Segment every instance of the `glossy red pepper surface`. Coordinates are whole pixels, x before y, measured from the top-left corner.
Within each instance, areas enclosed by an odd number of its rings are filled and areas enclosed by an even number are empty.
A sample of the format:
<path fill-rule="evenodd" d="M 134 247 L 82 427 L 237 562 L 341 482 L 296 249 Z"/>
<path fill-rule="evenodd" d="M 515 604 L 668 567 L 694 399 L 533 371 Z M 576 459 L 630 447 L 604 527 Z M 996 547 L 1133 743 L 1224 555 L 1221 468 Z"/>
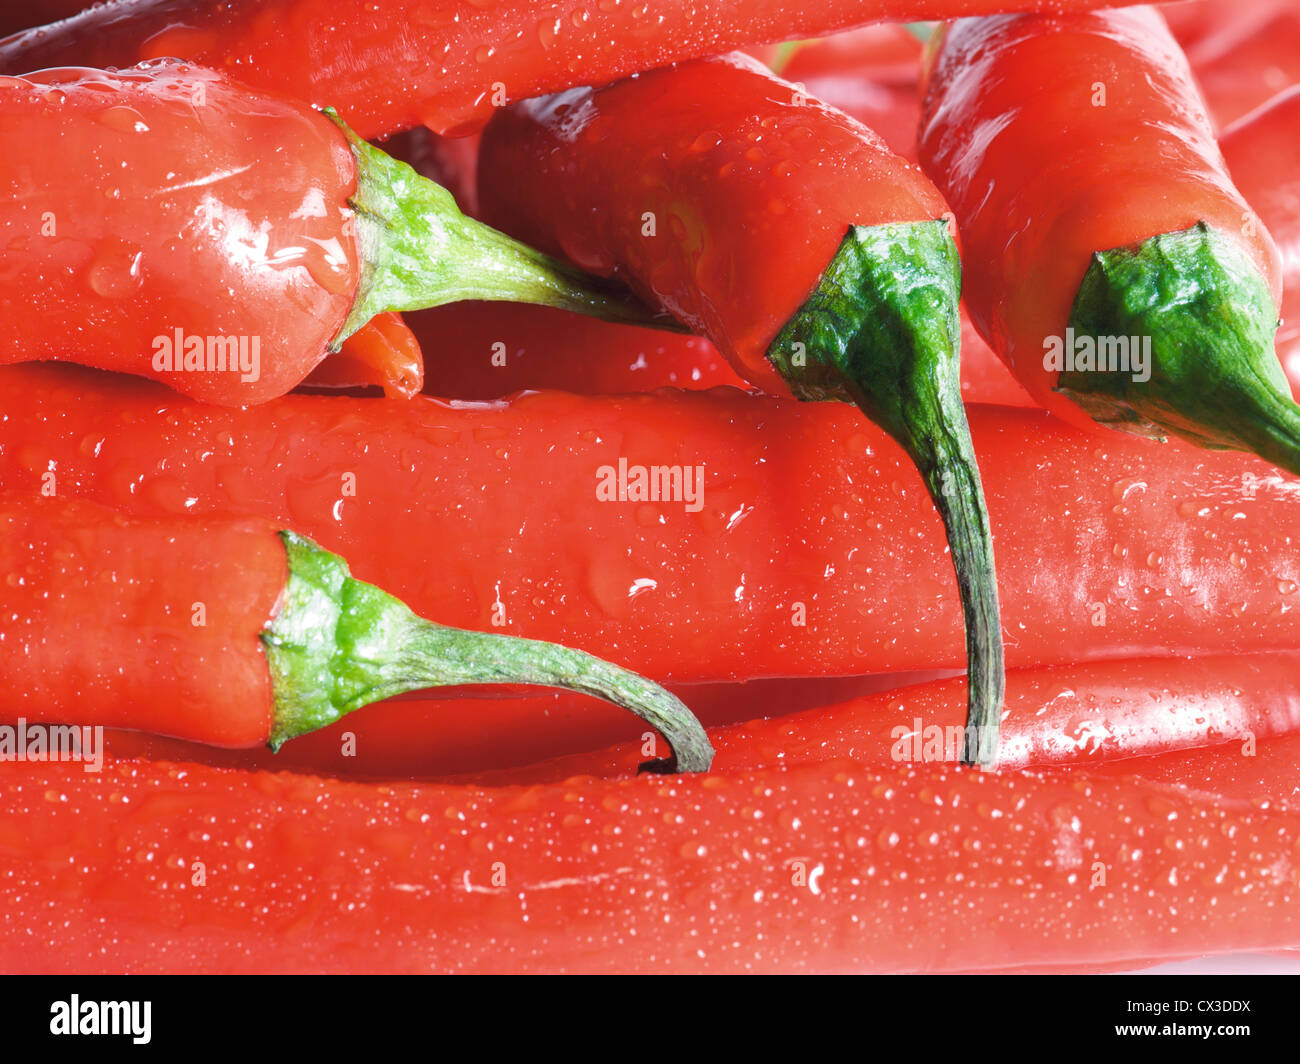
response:
<path fill-rule="evenodd" d="M 594 5 L 574 0 L 394 0 L 379 6 L 371 0 L 114 0 L 55 27 L 17 36 L 0 45 L 0 69 L 13 73 L 70 63 L 124 67 L 145 59 L 171 55 L 200 61 L 268 90 L 338 109 L 365 138 L 425 124 L 439 132 L 471 129 L 485 121 L 494 106 L 575 85 L 601 83 L 650 68 L 760 42 L 813 36 L 873 21 L 954 17 L 1003 9 L 1007 0 L 751 0 L 739 7 L 731 0 L 672 0 L 653 5 L 623 0 Z M 1030 6 L 1045 10 L 1079 10 L 1097 6 L 1100 0 L 1035 0 Z"/>
<path fill-rule="evenodd" d="M 419 340 L 400 314 L 389 312 L 378 315 L 343 342 L 339 351 L 329 356 L 317 366 L 303 383 L 308 386 L 331 388 L 379 387 L 390 397 L 408 398 L 420 391 L 424 381 L 423 353 Z"/>
<path fill-rule="evenodd" d="M 1044 366 L 1044 339 L 1063 336 L 1078 289 L 1094 252 L 1130 246 L 1155 235 L 1183 230 L 1202 221 L 1241 245 L 1269 283 L 1280 306 L 1281 274 L 1277 249 L 1229 177 L 1188 65 L 1157 13 L 1144 7 L 1057 18 L 1022 16 L 960 21 L 948 27 L 936 44 L 930 68 L 921 141 L 922 161 L 955 210 L 962 233 L 966 302 L 975 323 L 1037 402 L 1073 423 L 1091 427 L 1090 419 L 1078 406 L 1053 391 L 1058 375 Z"/>
<path fill-rule="evenodd" d="M 5 325 L 0 362 L 61 358 L 151 376 L 189 395 L 224 404 L 256 403 L 289 390 L 321 359 L 352 307 L 359 285 L 359 259 L 347 200 L 355 188 L 357 170 L 351 150 L 338 128 L 310 109 L 250 92 L 211 72 L 164 60 L 142 69 L 112 73 L 75 68 L 0 81 L 0 136 L 15 146 L 0 164 L 0 234 L 5 242 L 0 312 Z"/>
<path fill-rule="evenodd" d="M 923 971 L 1075 966 L 1300 943 L 1299 814 L 1127 776 L 1042 770 L 989 774 L 934 765 L 867 766 L 834 761 L 679 779 L 590 780 L 529 787 L 363 784 L 140 761 L 111 762 L 96 775 L 75 764 L 10 763 L 0 774 L 0 967 L 7 971 Z"/>
<path fill-rule="evenodd" d="M 597 652 L 660 681 L 697 682 L 759 677 L 852 675 L 962 666 L 961 625 L 940 523 L 903 452 L 847 406 L 764 400 L 728 391 L 594 398 L 543 392 L 502 405 L 291 396 L 245 411 L 205 407 L 144 382 L 65 367 L 22 366 L 3 370 L 0 485 L 33 494 L 51 479 L 60 495 L 85 496 L 131 513 L 249 514 L 272 518 L 352 560 L 356 576 L 387 589 L 422 615 L 461 627 L 543 638 Z M 1006 561 L 1001 580 L 1010 668 L 1142 655 L 1288 650 L 1300 646 L 1300 550 L 1293 535 L 1299 503 L 1289 480 L 1252 458 L 1075 431 L 1038 411 L 972 408 L 971 430 L 985 470 L 992 529 Z M 698 511 L 683 501 L 601 501 L 598 482 L 616 483 L 621 459 L 629 466 L 704 467 Z"/>
<path fill-rule="evenodd" d="M 1138 659 L 1009 672 L 999 771 L 1051 766 L 1085 768 L 1126 764 L 1128 773 L 1142 773 L 1147 757 L 1207 747 L 1233 746 L 1241 757 L 1252 758 L 1259 742 L 1292 735 L 1300 726 L 1300 652 L 1276 654 L 1197 657 L 1188 660 Z M 958 677 L 896 688 L 799 712 L 777 703 L 764 706 L 772 719 L 757 719 L 712 731 L 717 773 L 757 769 L 776 763 L 787 766 L 844 758 L 870 764 L 955 762 L 959 754 L 965 679 Z M 597 752 L 577 753 L 536 764 L 468 775 L 464 780 L 495 785 L 557 783 L 582 774 L 607 778 L 635 776 L 644 752 L 639 741 Z"/>
<path fill-rule="evenodd" d="M 269 622 L 289 575 L 284 548 L 270 522 L 254 519 L 201 521 L 185 517 L 157 520 L 132 519 L 85 502 L 9 497 L 0 500 L 0 569 L 8 575 L 0 584 L 0 612 L 4 617 L 6 703 L 3 718 L 124 726 L 226 746 L 251 746 L 268 741 L 272 722 L 272 681 L 257 635 Z"/>

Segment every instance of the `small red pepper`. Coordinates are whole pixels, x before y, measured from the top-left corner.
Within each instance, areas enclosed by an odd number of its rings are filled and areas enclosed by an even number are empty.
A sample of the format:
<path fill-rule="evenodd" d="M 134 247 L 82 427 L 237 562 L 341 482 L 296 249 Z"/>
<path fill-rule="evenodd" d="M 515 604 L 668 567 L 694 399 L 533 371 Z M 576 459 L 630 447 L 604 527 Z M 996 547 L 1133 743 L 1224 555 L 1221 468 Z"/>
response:
<path fill-rule="evenodd" d="M 213 73 L 169 60 L 128 71 L 52 70 L 0 81 L 0 132 L 23 150 L 10 152 L 0 167 L 3 233 L 0 362 L 59 358 L 151 376 L 186 394 L 231 406 L 257 403 L 290 390 L 326 354 L 379 313 L 467 298 L 522 299 L 646 320 L 621 297 L 594 290 L 569 270 L 461 215 L 448 193 L 305 107 L 250 92 Z"/>
<path fill-rule="evenodd" d="M 1300 414 L 1273 350 L 1281 288 L 1278 252 L 1262 224 L 1232 183 L 1186 61 L 1158 14 L 1147 7 L 1056 17 L 1022 16 L 965 20 L 943 28 L 933 43 L 921 141 L 922 162 L 952 203 L 963 237 L 967 302 L 977 327 L 1038 402 L 1076 424 L 1094 421 L 1149 436 L 1180 435 L 1202 446 L 1249 450 L 1293 472 L 1300 471 Z"/>
<path fill-rule="evenodd" d="M 0 612 L 6 619 L 0 657 L 7 693 L 1 720 L 133 728 L 221 746 L 272 746 L 329 724 L 367 704 L 413 690 L 478 683 L 523 683 L 562 687 L 608 698 L 667 730 L 676 761 L 683 771 L 704 771 L 712 754 L 702 730 L 680 701 L 648 681 L 578 651 L 542 643 L 449 628 L 420 619 L 390 595 L 352 578 L 343 560 L 301 537 L 255 519 L 129 518 L 87 501 L 0 501 L 0 569 L 10 576 L 0 587 Z"/>
<path fill-rule="evenodd" d="M 850 401 L 894 438 L 915 463 L 945 526 L 962 605 L 970 676 L 971 761 L 995 762 L 1003 666 L 1002 634 L 988 516 L 961 399 L 958 368 L 960 266 L 945 203 L 926 178 L 865 127 L 777 78 L 751 57 L 738 54 L 654 71 L 595 90 L 579 89 L 502 109 L 484 132 L 478 171 L 481 210 L 495 223 L 600 275 L 622 279 L 654 306 L 710 338 L 741 376 L 768 392 L 805 399 Z"/>
<path fill-rule="evenodd" d="M 65 22 L 12 37 L 0 44 L 0 70 L 15 73 L 68 64 L 124 68 L 145 59 L 172 56 L 197 61 L 277 94 L 335 107 L 367 139 L 425 124 L 440 133 L 469 131 L 485 122 L 496 105 L 577 85 L 597 84 L 676 61 L 712 55 L 764 41 L 816 36 L 873 21 L 935 19 L 1004 9 L 1007 0 L 745 0 L 660 0 L 654 5 L 626 3 L 595 5 L 577 0 L 507 0 L 469 5 L 453 0 L 273 0 L 122 0 L 97 6 Z M 1019 0 L 1022 7 L 1078 11 L 1098 6 L 1105 0 Z"/>
<path fill-rule="evenodd" d="M 420 392 L 424 381 L 423 353 L 418 339 L 400 315 L 395 313 L 383 313 L 377 315 L 355 333 L 343 341 L 339 351 L 319 363 L 303 384 L 325 387 L 363 387 L 378 386 L 391 398 L 408 398 Z"/>

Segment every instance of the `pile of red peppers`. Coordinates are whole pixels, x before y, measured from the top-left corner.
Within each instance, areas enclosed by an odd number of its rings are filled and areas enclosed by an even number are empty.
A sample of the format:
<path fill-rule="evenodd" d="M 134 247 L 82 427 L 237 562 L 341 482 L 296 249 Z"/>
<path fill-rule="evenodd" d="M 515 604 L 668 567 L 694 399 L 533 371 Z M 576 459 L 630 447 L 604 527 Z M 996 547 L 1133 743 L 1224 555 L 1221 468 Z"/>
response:
<path fill-rule="evenodd" d="M 237 187 L 250 289 L 195 313 L 294 348 L 250 394 L 233 375 L 191 387 L 113 359 L 113 340 L 155 310 L 184 327 L 187 287 L 207 297 L 232 277 L 208 274 L 205 230 L 155 228 L 130 247 L 94 227 L 114 189 L 85 186 L 54 258 L 23 227 L 42 219 L 12 204 L 2 268 L 39 270 L 51 302 L 0 355 L 0 674 L 16 687 L 0 726 L 0 972 L 1106 972 L 1210 954 L 1300 949 L 1300 484 L 1282 449 L 1173 431 L 1164 443 L 1092 425 L 1023 354 L 1045 308 L 1067 312 L 1080 279 L 1036 266 L 1098 251 L 1086 226 L 1022 246 L 985 215 L 1017 175 L 939 166 L 960 133 L 954 90 L 977 37 L 993 56 L 1018 32 L 1035 41 L 1130 37 L 1134 72 L 1155 64 L 1206 97 L 1170 105 L 1212 168 L 1185 160 L 1199 221 L 1251 216 L 1242 247 L 1277 304 L 1279 380 L 1300 392 L 1300 19 L 1292 3 L 1201 0 L 1100 14 L 1091 0 L 855 0 L 639 4 L 133 0 L 92 8 L 46 0 L 30 5 L 0 48 L 0 136 L 46 128 L 11 99 L 74 90 L 44 68 L 144 68 L 154 81 L 209 70 L 237 135 L 169 186 L 151 137 L 166 137 L 166 105 L 110 106 L 100 125 L 140 138 L 141 174 L 154 174 L 166 225 L 201 208 L 179 185 L 273 152 L 270 113 L 286 114 L 285 184 Z M 996 771 L 964 764 L 970 624 L 925 463 L 869 401 L 798 403 L 799 383 L 778 377 L 769 346 L 839 242 L 811 219 L 892 180 L 894 213 L 953 203 L 969 301 L 950 308 L 965 414 L 993 545 L 1006 672 Z M 580 692 L 454 688 L 393 696 L 268 751 L 281 707 L 254 624 L 282 606 L 284 562 L 264 527 L 291 529 L 348 559 L 353 573 L 442 624 L 559 644 L 606 658 L 669 688 L 707 728 L 714 753 L 708 772 L 645 772 L 677 753 L 646 723 Z M 357 178 L 347 140 L 309 106 L 334 108 L 351 129 L 455 192 L 460 208 L 524 241 L 582 290 L 595 317 L 522 302 L 392 301 L 342 337 L 374 248 L 349 228 Z M 646 220 L 635 197 L 672 202 L 677 172 L 713 171 L 714 151 L 754 177 L 744 244 L 719 239 L 727 187 L 702 211 Z M 16 756 L 19 723 L 79 723 L 76 706 L 100 716 L 103 763 Z M 701 504 L 596 491 L 601 469 L 699 470 Z M 682 99 L 722 108 L 720 84 L 776 97 L 745 134 L 700 124 Z M 1086 193 L 1108 227 L 1137 227 L 1138 164 Z M 1029 64 L 1000 90 L 1065 114 L 1094 88 L 1062 77 L 1042 85 Z M 820 122 L 880 163 L 850 174 L 816 146 Z M 662 173 L 651 159 L 593 180 L 626 150 L 618 135 L 665 138 Z M 311 244 L 313 286 L 270 278 L 290 240 Z M 806 143 L 790 149 L 785 122 L 791 85 L 814 100 Z M 194 270 L 155 292 L 148 264 L 158 255 L 194 256 Z M 98 571 L 80 558 L 135 537 L 138 557 Z M 1044 215 L 1071 190 L 1045 185 L 1006 209 Z M 95 292 L 80 309 L 69 294 L 89 267 Z M 0 188 L 32 179 L 0 164 Z M 280 211 L 287 231 L 252 224 Z"/>

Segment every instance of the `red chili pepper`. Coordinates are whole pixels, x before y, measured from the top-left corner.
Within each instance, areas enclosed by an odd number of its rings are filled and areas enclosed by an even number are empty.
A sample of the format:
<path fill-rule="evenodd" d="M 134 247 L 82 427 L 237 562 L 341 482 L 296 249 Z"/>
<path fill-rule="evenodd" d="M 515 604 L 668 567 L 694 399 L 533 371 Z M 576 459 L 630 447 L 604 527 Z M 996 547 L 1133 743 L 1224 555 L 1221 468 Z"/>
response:
<path fill-rule="evenodd" d="M 525 390 L 553 389 L 588 395 L 644 392 L 666 387 L 695 390 L 724 386 L 749 388 L 711 342 L 703 337 L 605 322 L 594 318 L 524 303 L 479 303 L 470 301 L 407 314 L 404 321 L 414 333 L 413 352 L 429 351 L 428 392 L 447 399 L 495 399 Z M 1037 405 L 974 328 L 962 308 L 961 390 L 964 402 L 1033 407 Z M 340 355 L 332 356 L 320 364 L 306 383 L 343 386 L 383 384 L 382 366 L 364 366 L 347 359 L 352 343 L 349 339 Z"/>
<path fill-rule="evenodd" d="M 1250 450 L 1293 472 L 1300 471 L 1300 415 L 1273 350 L 1281 283 L 1277 248 L 1231 181 L 1185 59 L 1159 16 L 1147 7 L 1057 17 L 1021 16 L 960 21 L 941 30 L 934 45 L 921 142 L 922 161 L 951 202 L 961 228 L 967 269 L 966 297 L 974 322 L 1037 401 L 1069 420 L 1086 426 L 1090 420 L 1150 436 L 1179 435 L 1203 446 Z"/>
<path fill-rule="evenodd" d="M 106 748 L 112 755 L 255 769 L 284 769 L 369 778 L 443 779 L 494 785 L 553 783 L 583 775 L 611 778 L 633 775 L 656 750 L 642 722 L 608 704 L 557 692 L 552 697 L 395 699 L 299 739 L 274 755 L 264 750 L 217 750 L 141 734 L 123 733 L 106 736 Z M 1059 766 L 1091 767 L 1127 761 L 1126 773 L 1147 771 L 1131 759 L 1228 744 L 1241 756 L 1245 745 L 1300 732 L 1300 653 L 1106 661 L 1051 669 L 1009 671 L 1000 768 Z M 683 686 L 675 691 L 709 729 L 716 752 L 711 771 L 728 772 L 841 758 L 867 763 L 954 761 L 963 735 L 964 681 L 955 677 L 902 686 L 898 677 Z M 1257 794 L 1271 792 L 1257 780 Z"/>
<path fill-rule="evenodd" d="M 203 406 L 143 381 L 67 367 L 33 365 L 0 370 L 0 483 L 7 491 L 87 497 L 132 514 L 263 515 L 353 560 L 357 573 L 443 624 L 543 638 L 600 653 L 661 682 L 687 683 L 764 677 L 839 676 L 962 667 L 962 629 L 938 523 L 915 470 L 885 434 L 839 404 L 801 404 L 719 391 L 607 398 L 541 393 L 506 403 L 450 406 L 419 397 L 409 403 L 291 395 L 251 411 Z M 1006 558 L 1000 575 L 1013 668 L 1122 657 L 1259 652 L 1300 648 L 1300 548 L 1294 536 L 1300 502 L 1288 481 L 1249 456 L 1204 452 L 1173 442 L 1161 449 L 1120 434 L 1083 436 L 1040 411 L 974 408 L 969 415 L 988 476 L 991 520 Z M 621 460 L 631 476 L 639 466 L 692 471 L 691 500 L 601 501 L 600 486 L 616 488 Z"/>
<path fill-rule="evenodd" d="M 392 0 L 378 7 L 368 0 L 123 0 L 91 9 L 64 23 L 13 37 L 0 46 L 0 69 L 13 73 L 66 64 L 124 67 L 145 59 L 174 55 L 224 70 L 268 91 L 339 109 L 364 138 L 425 124 L 440 133 L 471 130 L 488 119 L 494 106 L 580 84 L 597 84 L 672 62 L 716 54 L 757 42 L 816 36 L 871 21 L 932 19 L 993 11 L 1006 6 L 1006 0 L 748 0 L 738 7 L 732 0 L 662 0 L 653 6 L 631 3 L 592 5 L 571 0 L 510 0 L 467 8 L 460 0 Z M 1079 10 L 1097 6 L 1102 0 L 1018 0 L 1024 7 Z"/>
<path fill-rule="evenodd" d="M 751 57 L 738 54 L 641 74 L 604 88 L 575 90 L 503 109 L 484 132 L 479 165 L 480 205 L 487 216 L 599 274 L 623 279 L 650 303 L 710 338 L 743 377 L 765 390 L 802 399 L 850 401 L 890 434 L 914 461 L 944 522 L 962 604 L 970 673 L 971 761 L 994 763 L 1004 662 L 989 523 L 961 399 L 958 368 L 960 267 L 943 200 L 928 181 L 867 128 L 775 77 Z M 508 177 L 529 172 L 527 183 Z"/>
<path fill-rule="evenodd" d="M 1141 659 L 1103 662 L 1052 669 L 1009 671 L 1003 726 L 1002 769 L 1055 766 L 1091 769 L 1118 761 L 1120 774 L 1143 774 L 1143 763 L 1131 759 L 1231 744 L 1240 756 L 1253 757 L 1256 743 L 1300 732 L 1300 651 L 1280 654 L 1217 656 L 1181 660 Z M 963 742 L 964 679 L 956 678 L 903 687 L 794 713 L 778 704 L 759 707 L 769 717 L 709 730 L 716 752 L 712 771 L 728 773 L 845 759 L 864 764 L 956 762 Z M 642 761 L 652 755 L 640 740 L 597 752 L 577 753 L 540 763 L 466 775 L 461 781 L 487 785 L 552 784 L 583 775 L 609 779 L 636 775 Z M 1300 784 L 1300 766 L 1291 772 Z"/>
<path fill-rule="evenodd" d="M 0 307 L 5 337 L 0 362 L 60 358 L 149 376 L 208 401 L 241 406 L 266 400 L 297 385 L 326 353 L 379 313 L 472 297 L 532 299 L 622 317 L 631 309 L 624 298 L 593 290 L 567 269 L 461 215 L 446 192 L 302 106 L 255 94 L 212 73 L 169 60 L 130 71 L 50 70 L 0 83 L 0 131 L 24 150 L 11 152 L 0 170 L 6 206 L 0 220 L 8 237 L 0 263 L 5 281 Z"/>
<path fill-rule="evenodd" d="M 343 342 L 339 351 L 318 364 L 303 384 L 311 386 L 337 388 L 379 386 L 392 398 L 410 398 L 422 389 L 424 378 L 423 356 L 420 341 L 397 313 L 378 314 Z"/>
<path fill-rule="evenodd" d="M 225 750 L 139 732 L 105 731 L 105 749 L 114 756 L 277 771 L 289 770 L 371 779 L 435 779 L 527 765 L 585 750 L 598 750 L 623 741 L 646 747 L 653 735 L 643 723 L 617 706 L 566 691 L 506 690 L 477 687 L 426 696 L 406 696 L 377 703 L 335 725 L 304 735 L 274 754 L 264 748 Z M 716 727 L 750 720 L 757 714 L 795 712 L 898 686 L 898 676 L 774 679 L 732 683 L 678 685 L 673 691 L 703 724 Z"/>
<path fill-rule="evenodd" d="M 1188 48 L 1188 56 L 1215 120 L 1221 128 L 1228 126 L 1267 101 L 1272 96 L 1300 82 L 1300 12 L 1292 2 L 1238 5 L 1238 14 L 1218 32 L 1210 34 Z"/>
<path fill-rule="evenodd" d="M 809 94 L 849 114 L 880 135 L 893 151 L 913 162 L 918 160 L 917 132 L 921 117 L 921 98 L 918 85 L 921 72 L 922 46 L 918 38 L 903 26 L 892 24 L 869 27 L 795 45 L 783 58 L 777 71 L 787 80 L 801 85 Z M 961 369 L 962 397 L 967 402 L 1030 406 L 1037 405 L 971 324 L 963 303 L 962 309 Z"/>
<path fill-rule="evenodd" d="M 390 783 L 374 785 L 146 762 L 113 762 L 97 775 L 74 763 L 0 765 L 0 968 L 8 972 L 273 971 L 946 971 L 1117 965 L 1125 961 L 1300 944 L 1300 892 L 1295 871 L 1300 816 L 1136 778 L 1080 770 L 986 773 L 940 766 L 865 766 L 841 761 L 674 779 L 572 780 L 549 786 L 491 788 Z M 1195 761 L 1220 756 L 1212 749 L 1185 759 L 1183 769 L 1196 778 Z"/>
<path fill-rule="evenodd" d="M 1300 85 L 1232 125 L 1222 136 L 1221 145 L 1235 181 L 1276 241 L 1281 253 L 1284 295 L 1282 310 L 1283 323 L 1277 337 L 1278 352 L 1294 391 L 1300 391 L 1300 146 L 1296 134 L 1300 127 Z"/>
<path fill-rule="evenodd" d="M 370 703 L 408 691 L 470 683 L 522 683 L 564 687 L 612 700 L 665 730 L 683 771 L 706 770 L 712 753 L 701 729 L 678 699 L 633 674 L 568 648 L 445 627 L 420 619 L 383 591 L 352 579 L 344 561 L 303 538 L 254 519 L 129 518 L 89 502 L 42 499 L 0 502 L 0 568 L 10 576 L 0 588 L 0 613 L 7 617 L 0 657 L 7 693 L 1 720 L 134 728 L 222 746 L 273 746 L 314 730 Z"/>

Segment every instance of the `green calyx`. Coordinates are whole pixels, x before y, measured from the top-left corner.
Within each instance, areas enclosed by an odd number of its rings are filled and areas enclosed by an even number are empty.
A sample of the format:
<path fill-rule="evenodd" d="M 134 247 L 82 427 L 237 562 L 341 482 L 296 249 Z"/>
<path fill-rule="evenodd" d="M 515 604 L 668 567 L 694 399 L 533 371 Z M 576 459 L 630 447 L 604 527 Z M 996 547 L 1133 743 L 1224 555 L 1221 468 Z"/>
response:
<path fill-rule="evenodd" d="M 901 445 L 917 467 L 944 522 L 958 583 L 965 623 L 968 664 L 968 712 L 963 761 L 988 767 L 996 765 L 1001 711 L 1005 687 L 1003 646 L 989 521 L 960 391 L 959 255 L 946 222 L 941 220 L 870 227 L 851 227 L 814 291 L 778 335 L 766 354 L 799 399 L 851 401 Z"/>
<path fill-rule="evenodd" d="M 632 711 L 662 733 L 674 753 L 671 761 L 644 766 L 656 771 L 702 772 L 708 769 L 714 752 L 700 723 L 675 696 L 642 677 L 583 652 L 550 643 L 445 627 L 420 618 L 391 595 L 351 577 L 346 561 L 302 537 L 287 531 L 281 533 L 289 565 L 289 579 L 273 617 L 261 633 L 273 685 L 274 717 L 269 744 L 274 751 L 287 740 L 328 725 L 360 707 L 402 693 L 442 686 L 484 684 L 525 684 L 557 687 L 592 695 Z"/>
<path fill-rule="evenodd" d="M 682 332 L 682 326 L 663 315 L 653 313 L 621 287 L 573 268 L 462 214 L 449 191 L 355 135 L 332 108 L 324 112 L 345 134 L 358 164 L 357 191 L 348 202 L 353 209 L 362 264 L 359 290 L 347 319 L 330 346 L 333 351 L 378 313 L 421 309 L 464 300 L 528 302 L 555 307 L 609 320 Z"/>
<path fill-rule="evenodd" d="M 1278 312 L 1264 277 L 1237 243 L 1201 222 L 1187 230 L 1157 235 L 1137 245 L 1095 254 L 1077 295 L 1064 341 L 1045 355 L 1045 367 L 1061 369 L 1056 389 L 1083 408 L 1095 421 L 1154 439 L 1171 433 L 1206 448 L 1250 451 L 1293 473 L 1300 473 L 1300 414 L 1273 348 Z"/>

